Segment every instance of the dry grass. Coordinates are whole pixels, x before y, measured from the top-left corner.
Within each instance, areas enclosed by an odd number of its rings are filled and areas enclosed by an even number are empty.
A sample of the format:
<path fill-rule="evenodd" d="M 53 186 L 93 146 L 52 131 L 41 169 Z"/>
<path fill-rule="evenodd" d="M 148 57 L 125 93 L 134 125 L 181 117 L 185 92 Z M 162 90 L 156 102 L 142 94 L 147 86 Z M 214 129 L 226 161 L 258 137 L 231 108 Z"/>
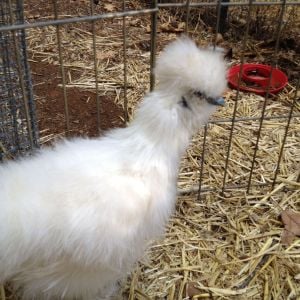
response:
<path fill-rule="evenodd" d="M 227 190 L 223 196 L 220 192 L 224 175 L 224 168 L 236 91 L 229 90 L 226 95 L 227 106 L 217 112 L 213 119 L 227 121 L 209 125 L 205 153 L 202 187 L 213 191 L 203 193 L 200 201 L 196 199 L 202 153 L 203 131 L 196 136 L 182 161 L 178 183 L 181 194 L 178 200 L 176 212 L 169 224 L 165 237 L 151 245 L 144 262 L 140 263 L 125 284 L 124 295 L 130 299 L 299 299 L 300 295 L 300 239 L 295 240 L 290 246 L 281 245 L 281 237 L 283 226 L 279 217 L 281 212 L 287 208 L 300 211 L 299 171 L 300 159 L 299 143 L 300 139 L 300 118 L 293 118 L 289 129 L 278 177 L 278 183 L 273 190 L 263 187 L 252 186 L 250 195 L 242 188 Z M 123 105 L 122 91 L 123 75 L 122 19 L 104 21 L 96 25 L 97 34 L 96 38 L 99 93 L 109 95 L 118 105 Z M 129 114 L 132 118 L 134 109 L 149 87 L 149 68 L 150 52 L 149 17 L 127 19 L 128 31 L 127 55 L 128 75 L 128 95 Z M 77 87 L 95 91 L 95 80 L 93 54 L 93 41 L 89 26 L 68 25 L 60 29 L 62 38 L 64 63 L 67 68 L 67 87 Z M 259 120 L 247 120 L 235 123 L 226 184 L 232 186 L 248 184 L 250 169 L 259 126 Z M 262 184 L 272 182 L 285 129 L 287 119 L 264 120 L 252 180 L 252 184 Z M 59 64 L 56 41 L 56 27 L 28 30 L 28 42 L 31 60 L 48 62 L 50 64 Z M 289 85 L 278 96 L 268 100 L 265 116 L 288 116 L 295 91 L 295 86 Z M 238 100 L 237 117 L 260 117 L 264 98 L 251 94 L 241 93 Z M 195 28 L 190 28 L 192 36 L 202 44 L 210 43 L 213 37 L 212 32 L 198 30 L 202 25 L 197 23 Z M 177 33 L 160 25 L 158 36 L 158 50 L 175 37 Z M 162 23 L 168 22 L 181 32 L 181 22 L 164 10 L 160 16 Z M 299 115 L 299 102 L 293 113 Z M 0 299 L 5 300 L 4 290 L 1 290 Z M 235 57 L 235 62 L 239 62 L 239 57 Z M 72 75 L 75 69 L 77 76 Z"/>
<path fill-rule="evenodd" d="M 139 295 L 139 289 L 151 299 L 182 299 L 187 296 L 184 288 L 187 283 L 196 283 L 197 289 L 195 299 L 293 299 L 292 295 L 297 295 L 297 281 L 295 277 L 300 271 L 297 262 L 299 258 L 299 241 L 288 247 L 283 247 L 280 243 L 281 225 L 278 219 L 279 208 L 273 208 L 269 205 L 259 205 L 253 210 L 253 205 L 258 204 L 262 198 L 258 196 L 246 196 L 236 193 L 230 197 L 223 198 L 215 194 L 210 194 L 202 202 L 197 202 L 194 197 L 183 197 L 179 199 L 177 212 L 170 224 L 165 239 L 153 246 L 149 251 L 149 261 L 136 270 L 133 276 L 134 281 L 135 294 Z M 283 199 L 276 197 L 272 198 L 272 202 L 280 202 L 284 207 L 297 200 L 299 193 L 295 191 Z M 145 298 L 136 296 L 136 300 Z"/>

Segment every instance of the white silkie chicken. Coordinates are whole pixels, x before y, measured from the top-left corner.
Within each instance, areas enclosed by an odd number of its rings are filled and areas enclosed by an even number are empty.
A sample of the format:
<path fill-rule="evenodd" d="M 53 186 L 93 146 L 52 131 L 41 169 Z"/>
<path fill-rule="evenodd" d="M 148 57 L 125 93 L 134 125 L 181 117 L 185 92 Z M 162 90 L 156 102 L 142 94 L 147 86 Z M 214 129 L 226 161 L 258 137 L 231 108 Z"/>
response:
<path fill-rule="evenodd" d="M 23 299 L 82 299 L 86 300 L 109 299 L 118 280 L 127 275 L 134 263 L 141 258 L 148 241 L 162 234 L 169 218 L 175 207 L 176 195 L 176 184 L 180 159 L 188 145 L 191 137 L 208 119 L 218 106 L 223 104 L 222 94 L 226 86 L 226 66 L 222 52 L 199 48 L 189 38 L 181 38 L 166 47 L 157 62 L 156 72 L 159 82 L 155 91 L 148 94 L 139 106 L 134 119 L 127 128 L 111 130 L 104 137 L 93 139 L 75 139 L 58 144 L 55 148 L 42 150 L 33 157 L 4 164 L 0 168 L 0 284 L 10 280 L 14 285 L 22 287 Z"/>

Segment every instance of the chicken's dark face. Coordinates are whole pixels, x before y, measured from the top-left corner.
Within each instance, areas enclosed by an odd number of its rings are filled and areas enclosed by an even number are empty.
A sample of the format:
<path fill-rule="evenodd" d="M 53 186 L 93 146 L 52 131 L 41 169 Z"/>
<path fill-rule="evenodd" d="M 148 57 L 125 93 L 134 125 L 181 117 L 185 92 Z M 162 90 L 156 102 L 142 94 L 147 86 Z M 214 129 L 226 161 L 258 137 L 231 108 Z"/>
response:
<path fill-rule="evenodd" d="M 211 97 L 206 95 L 200 91 L 195 91 L 191 90 L 186 96 L 184 94 L 181 98 L 180 102 L 179 102 L 182 106 L 183 107 L 188 109 L 192 109 L 196 102 L 196 106 L 199 106 L 199 103 L 197 105 L 197 102 L 203 102 L 205 101 L 210 104 L 213 105 L 220 106 L 224 106 L 225 104 L 224 98 L 222 97 Z"/>
<path fill-rule="evenodd" d="M 177 105 L 178 107 L 179 113 L 181 117 L 185 124 L 191 124 L 194 129 L 196 129 L 200 126 L 207 122 L 209 118 L 215 111 L 217 107 L 225 105 L 225 101 L 221 96 L 217 97 L 208 96 L 200 91 L 191 89 L 181 95 L 178 99 Z"/>

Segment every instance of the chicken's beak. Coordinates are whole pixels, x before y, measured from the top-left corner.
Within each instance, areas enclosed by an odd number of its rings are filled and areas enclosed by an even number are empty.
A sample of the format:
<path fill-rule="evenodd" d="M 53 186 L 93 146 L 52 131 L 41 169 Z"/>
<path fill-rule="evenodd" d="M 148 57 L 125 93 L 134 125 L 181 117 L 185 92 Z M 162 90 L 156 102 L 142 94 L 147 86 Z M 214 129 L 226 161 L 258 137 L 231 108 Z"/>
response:
<path fill-rule="evenodd" d="M 220 106 L 224 106 L 225 105 L 225 101 L 223 97 L 217 98 L 212 98 L 210 97 L 206 99 L 208 103 L 209 102 L 211 104 Z"/>

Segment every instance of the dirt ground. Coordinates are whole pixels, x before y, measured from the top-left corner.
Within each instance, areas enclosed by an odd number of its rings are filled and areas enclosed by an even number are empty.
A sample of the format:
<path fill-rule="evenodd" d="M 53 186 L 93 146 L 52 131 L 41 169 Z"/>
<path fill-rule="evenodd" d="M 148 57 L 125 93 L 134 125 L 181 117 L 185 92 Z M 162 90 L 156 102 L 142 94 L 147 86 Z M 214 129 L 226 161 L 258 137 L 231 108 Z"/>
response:
<path fill-rule="evenodd" d="M 30 67 L 31 67 L 34 89 L 34 93 L 37 99 L 36 103 L 38 123 L 39 130 L 43 136 L 62 134 L 66 128 L 66 120 L 64 110 L 64 101 L 63 88 L 59 86 L 61 83 L 60 67 L 40 62 L 31 62 Z M 69 135 L 73 136 L 82 135 L 95 136 L 99 134 L 98 127 L 97 115 L 96 94 L 88 91 L 81 90 L 77 88 L 67 88 L 67 97 L 69 109 L 70 123 L 70 130 Z M 118 106 L 107 96 L 100 96 L 100 129 L 101 131 L 125 125 L 122 120 L 123 114 L 122 108 Z"/>

